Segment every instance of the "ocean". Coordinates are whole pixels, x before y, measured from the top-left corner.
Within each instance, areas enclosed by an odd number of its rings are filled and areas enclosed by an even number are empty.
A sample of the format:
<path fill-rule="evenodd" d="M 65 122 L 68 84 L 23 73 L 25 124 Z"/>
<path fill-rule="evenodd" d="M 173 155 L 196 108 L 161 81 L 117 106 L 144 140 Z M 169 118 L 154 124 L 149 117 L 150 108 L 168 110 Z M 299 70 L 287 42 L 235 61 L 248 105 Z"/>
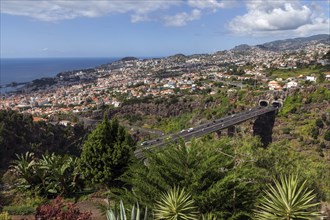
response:
<path fill-rule="evenodd" d="M 77 70 L 96 67 L 103 64 L 110 63 L 120 58 L 1 58 L 0 61 L 1 62 L 0 69 L 0 85 L 6 85 L 13 82 L 20 83 L 25 82 L 29 82 L 35 79 L 46 77 L 53 77 L 61 72 L 73 70 Z M 3 92 L 7 92 L 12 91 L 12 88 L 2 88 Z"/>

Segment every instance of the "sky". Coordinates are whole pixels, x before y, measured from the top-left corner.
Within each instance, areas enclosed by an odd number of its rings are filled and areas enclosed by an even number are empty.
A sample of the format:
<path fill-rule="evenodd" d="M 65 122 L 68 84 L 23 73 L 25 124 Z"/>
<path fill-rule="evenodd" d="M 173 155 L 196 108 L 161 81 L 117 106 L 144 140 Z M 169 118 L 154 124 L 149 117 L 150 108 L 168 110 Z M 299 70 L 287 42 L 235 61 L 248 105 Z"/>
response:
<path fill-rule="evenodd" d="M 0 51 L 1 58 L 38 57 L 121 57 L 129 56 L 144 57 L 161 57 L 181 53 L 186 55 L 204 53 L 213 53 L 217 51 L 230 49 L 241 44 L 255 45 L 275 40 L 309 36 L 317 34 L 330 34 L 330 0 L 206 0 L 0 0 L 0 9 L 1 15 L 0 26 Z"/>

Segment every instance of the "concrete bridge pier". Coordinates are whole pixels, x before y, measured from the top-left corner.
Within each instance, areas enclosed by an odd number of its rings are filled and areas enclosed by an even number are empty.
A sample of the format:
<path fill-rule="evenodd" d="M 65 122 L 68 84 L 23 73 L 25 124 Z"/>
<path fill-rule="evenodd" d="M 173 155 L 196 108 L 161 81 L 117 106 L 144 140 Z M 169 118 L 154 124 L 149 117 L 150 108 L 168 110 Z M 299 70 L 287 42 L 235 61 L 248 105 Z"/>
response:
<path fill-rule="evenodd" d="M 227 130 L 227 134 L 229 137 L 233 137 L 236 131 L 236 130 L 235 126 L 231 126 L 230 127 L 229 126 Z"/>
<path fill-rule="evenodd" d="M 221 130 L 217 130 L 219 131 L 216 131 L 216 136 L 217 138 L 221 138 L 222 134 Z"/>
<path fill-rule="evenodd" d="M 256 135 L 260 136 L 263 146 L 266 147 L 271 143 L 272 143 L 272 132 L 275 121 L 275 117 L 276 113 L 277 112 L 273 111 L 259 116 L 258 117 L 255 121 L 253 127 L 253 134 Z"/>

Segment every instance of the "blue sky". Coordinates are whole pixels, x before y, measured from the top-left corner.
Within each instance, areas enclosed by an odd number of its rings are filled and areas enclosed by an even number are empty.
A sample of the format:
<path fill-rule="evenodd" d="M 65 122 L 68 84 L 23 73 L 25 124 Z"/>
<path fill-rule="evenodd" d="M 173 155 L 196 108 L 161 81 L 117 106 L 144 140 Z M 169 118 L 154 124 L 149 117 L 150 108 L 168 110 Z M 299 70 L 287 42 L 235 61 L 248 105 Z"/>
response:
<path fill-rule="evenodd" d="M 254 45 L 274 40 L 313 35 L 323 33 L 329 34 L 329 0 L 305 1 L 297 0 L 166 0 L 27 0 L 0 0 L 1 20 L 1 57 L 122 57 L 126 56 L 149 57 L 155 57 L 171 55 L 178 53 L 188 54 L 203 53 L 211 53 L 221 50 L 230 49 L 239 44 L 247 44 Z"/>

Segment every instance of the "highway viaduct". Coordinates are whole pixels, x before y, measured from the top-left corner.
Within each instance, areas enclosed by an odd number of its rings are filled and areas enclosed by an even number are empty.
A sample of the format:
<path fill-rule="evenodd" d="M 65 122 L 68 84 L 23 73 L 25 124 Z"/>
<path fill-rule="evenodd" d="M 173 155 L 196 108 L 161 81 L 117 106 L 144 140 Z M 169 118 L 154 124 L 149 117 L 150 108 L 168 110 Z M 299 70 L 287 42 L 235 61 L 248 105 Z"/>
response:
<path fill-rule="evenodd" d="M 234 114 L 217 119 L 210 122 L 199 125 L 198 126 L 186 129 L 174 134 L 165 135 L 158 138 L 147 141 L 142 142 L 138 149 L 134 153 L 137 158 L 140 159 L 144 158 L 144 150 L 150 150 L 161 149 L 171 142 L 177 143 L 181 139 L 186 142 L 193 138 L 201 137 L 201 136 L 226 129 L 234 128 L 233 126 L 254 118 L 257 118 L 254 125 L 254 133 L 256 135 L 260 135 L 263 143 L 267 145 L 269 141 L 269 137 L 262 137 L 261 134 L 264 133 L 269 136 L 269 131 L 265 131 L 265 129 L 255 129 L 258 126 L 257 123 L 265 123 L 269 123 L 271 127 L 270 130 L 270 136 L 274 121 L 275 115 L 280 107 L 282 106 L 282 100 L 275 100 L 271 101 L 269 100 L 263 99 L 259 101 L 259 106 Z"/>

